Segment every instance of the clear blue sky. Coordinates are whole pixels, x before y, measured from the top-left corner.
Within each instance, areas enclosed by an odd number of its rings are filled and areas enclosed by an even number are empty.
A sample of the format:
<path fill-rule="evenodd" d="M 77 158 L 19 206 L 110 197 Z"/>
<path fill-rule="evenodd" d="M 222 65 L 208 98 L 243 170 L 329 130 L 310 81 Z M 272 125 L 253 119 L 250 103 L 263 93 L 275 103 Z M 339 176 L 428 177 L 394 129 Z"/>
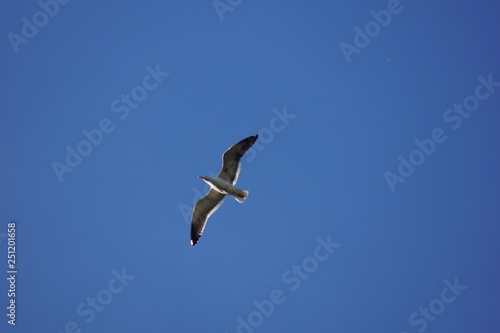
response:
<path fill-rule="evenodd" d="M 0 123 L 0 332 L 326 332 L 500 332 L 500 290 L 498 282 L 499 239 L 500 83 L 498 2 L 415 1 L 218 1 L 169 1 L 77 1 L 3 1 L 0 7 L 1 104 Z M 244 205 L 230 199 L 212 216 L 196 248 L 190 246 L 188 221 L 192 205 L 208 188 L 197 176 L 219 171 L 221 154 L 233 143 L 257 132 L 261 138 L 244 159 L 238 186 L 251 192 Z M 16 326 L 8 325 L 7 222 L 16 221 Z"/>

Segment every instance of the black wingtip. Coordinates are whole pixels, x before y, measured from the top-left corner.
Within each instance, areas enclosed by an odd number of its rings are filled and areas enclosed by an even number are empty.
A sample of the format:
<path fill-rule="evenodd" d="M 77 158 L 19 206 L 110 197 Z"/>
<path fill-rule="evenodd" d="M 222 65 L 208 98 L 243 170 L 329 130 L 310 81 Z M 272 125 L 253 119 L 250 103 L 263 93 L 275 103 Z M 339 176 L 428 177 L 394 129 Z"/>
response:
<path fill-rule="evenodd" d="M 241 140 L 243 141 L 247 140 L 251 146 L 252 145 L 256 142 L 256 141 L 258 138 L 258 134 L 254 134 L 256 135 L 249 136 L 248 138 Z"/>
<path fill-rule="evenodd" d="M 197 236 L 192 236 L 191 239 L 191 246 L 194 247 L 197 243 L 200 237 L 200 236 L 195 235 Z"/>

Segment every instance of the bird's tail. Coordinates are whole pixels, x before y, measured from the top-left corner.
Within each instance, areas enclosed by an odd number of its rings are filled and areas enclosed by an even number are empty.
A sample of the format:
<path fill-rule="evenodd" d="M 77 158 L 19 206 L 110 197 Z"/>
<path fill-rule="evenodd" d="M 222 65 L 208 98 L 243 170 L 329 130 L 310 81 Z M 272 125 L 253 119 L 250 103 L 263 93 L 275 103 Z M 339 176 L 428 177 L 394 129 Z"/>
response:
<path fill-rule="evenodd" d="M 246 202 L 245 201 L 248 196 L 249 192 L 249 191 L 238 189 L 237 190 L 233 197 L 240 203 Z"/>

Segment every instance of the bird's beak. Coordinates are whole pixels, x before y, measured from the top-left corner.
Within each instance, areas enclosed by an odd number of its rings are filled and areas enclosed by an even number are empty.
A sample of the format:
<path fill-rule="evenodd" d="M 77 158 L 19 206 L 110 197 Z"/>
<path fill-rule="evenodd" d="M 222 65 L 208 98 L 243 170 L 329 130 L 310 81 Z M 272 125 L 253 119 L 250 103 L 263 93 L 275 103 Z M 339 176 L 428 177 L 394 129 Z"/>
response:
<path fill-rule="evenodd" d="M 198 178 L 203 179 L 205 178 L 201 176 L 197 176 L 199 177 Z"/>

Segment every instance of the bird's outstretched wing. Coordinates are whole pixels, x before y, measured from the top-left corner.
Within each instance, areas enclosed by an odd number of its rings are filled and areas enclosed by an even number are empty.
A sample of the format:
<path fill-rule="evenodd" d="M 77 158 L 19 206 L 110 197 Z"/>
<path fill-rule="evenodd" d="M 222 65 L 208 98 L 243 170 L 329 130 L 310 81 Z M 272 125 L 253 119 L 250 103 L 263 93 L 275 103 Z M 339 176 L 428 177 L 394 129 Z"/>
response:
<path fill-rule="evenodd" d="M 197 201 L 194 207 L 192 215 L 191 232 L 191 245 L 194 246 L 202 234 L 209 217 L 216 211 L 223 202 L 226 195 L 223 194 L 211 188 L 207 195 L 201 199 Z"/>
<path fill-rule="evenodd" d="M 254 135 L 244 139 L 230 147 L 228 150 L 226 150 L 222 157 L 222 167 L 218 177 L 234 185 L 237 182 L 241 166 L 241 159 L 244 154 L 251 148 L 256 141 L 259 135 Z"/>

